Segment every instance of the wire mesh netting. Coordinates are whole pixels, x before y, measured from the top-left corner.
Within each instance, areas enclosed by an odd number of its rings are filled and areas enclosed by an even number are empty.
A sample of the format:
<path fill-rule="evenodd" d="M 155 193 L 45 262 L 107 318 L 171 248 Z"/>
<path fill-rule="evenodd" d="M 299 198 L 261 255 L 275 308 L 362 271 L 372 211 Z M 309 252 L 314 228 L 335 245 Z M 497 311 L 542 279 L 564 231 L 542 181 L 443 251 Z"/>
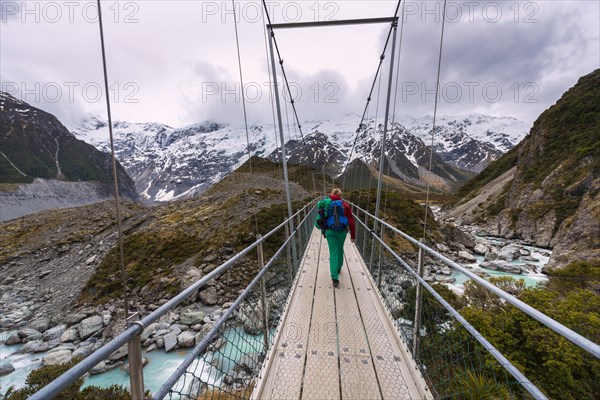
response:
<path fill-rule="evenodd" d="M 381 296 L 393 319 L 397 329 L 415 361 L 434 397 L 441 399 L 465 399 L 496 398 L 500 399 L 531 398 L 529 394 L 516 380 L 471 334 L 440 301 L 421 285 L 421 301 L 417 300 L 418 279 L 408 271 L 407 267 L 416 272 L 418 256 L 416 249 L 413 259 L 403 263 L 382 246 L 371 234 L 373 228 L 372 221 L 367 221 L 367 230 L 363 221 L 357 224 L 357 238 L 356 243 L 380 291 Z M 439 294 L 445 300 L 456 304 L 459 297 L 445 285 L 435 284 L 429 287 Z M 418 337 L 415 344 L 415 321 L 418 312 L 419 316 Z M 417 303 L 421 308 L 417 312 Z"/>
<path fill-rule="evenodd" d="M 274 340 L 277 328 L 284 315 L 292 287 L 300 261 L 308 243 L 316 215 L 313 209 L 313 213 L 301 212 L 294 221 L 295 235 L 269 260 L 264 260 L 265 266 L 240 297 L 233 303 L 231 315 L 226 319 L 227 313 L 220 320 L 201 331 L 199 336 L 206 339 L 207 345 L 170 390 L 165 398 L 174 399 L 246 399 L 250 397 L 260 375 L 263 362 Z"/>

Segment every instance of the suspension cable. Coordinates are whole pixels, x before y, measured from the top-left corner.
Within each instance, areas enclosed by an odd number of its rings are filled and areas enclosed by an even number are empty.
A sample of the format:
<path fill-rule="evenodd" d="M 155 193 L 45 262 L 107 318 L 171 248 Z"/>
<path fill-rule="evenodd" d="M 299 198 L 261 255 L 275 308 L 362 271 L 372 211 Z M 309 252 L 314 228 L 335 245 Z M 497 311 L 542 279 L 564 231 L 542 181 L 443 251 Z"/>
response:
<path fill-rule="evenodd" d="M 379 62 L 374 79 L 373 80 L 362 116 L 358 127 L 356 131 L 356 135 L 351 149 L 350 154 L 346 161 L 345 165 L 342 171 L 342 175 L 345 172 L 352 157 L 358 138 L 359 133 L 361 129 L 367 110 L 369 104 L 371 100 L 373 91 L 385 57 L 385 53 L 395 25 L 397 21 L 397 17 L 400 6 L 403 0 L 399 0 L 395 10 L 394 17 L 394 21 L 391 23 L 383 50 L 380 56 Z"/>
<path fill-rule="evenodd" d="M 120 259 L 121 279 L 125 312 L 125 321 L 128 317 L 129 309 L 129 301 L 127 287 L 127 274 L 125 269 L 123 243 L 122 232 L 120 207 L 117 172 L 117 163 L 115 155 L 110 102 L 107 67 L 105 46 L 101 7 L 101 1 L 97 0 L 100 36 L 102 55 L 102 60 L 106 100 L 109 133 L 111 153 L 112 168 L 114 181 L 114 193 L 118 235 L 118 243 Z"/>
<path fill-rule="evenodd" d="M 432 174 L 432 168 L 433 152 L 436 122 L 439 97 L 439 87 L 442 56 L 443 44 L 445 25 L 446 6 L 447 0 L 444 0 L 442 18 L 441 36 L 440 41 L 438 61 L 436 84 L 436 89 L 433 120 L 431 135 L 431 142 L 429 160 L 429 170 Z M 424 221 L 423 238 L 425 238 L 426 234 L 430 192 L 430 177 L 427 181 L 427 190 L 425 207 L 424 214 L 425 212 Z"/>
<path fill-rule="evenodd" d="M 274 29 L 270 28 L 270 34 L 273 40 L 278 59 L 287 91 L 289 95 L 291 104 L 301 138 L 303 146 L 307 160 L 311 160 L 309 155 L 308 149 L 305 142 L 301 124 L 298 115 L 295 105 L 294 99 L 292 95 L 289 83 L 285 69 L 283 65 L 284 62 L 281 56 L 280 50 L 273 30 Z M 262 0 L 263 5 L 264 9 L 264 13 L 267 17 L 268 23 L 270 27 L 272 24 L 267 5 L 265 0 Z M 314 163 L 311 161 L 311 166 L 312 168 Z"/>
<path fill-rule="evenodd" d="M 234 25 L 236 41 L 237 54 L 240 80 L 243 111 L 246 137 L 247 145 L 246 149 L 247 149 L 248 158 L 250 174 L 253 175 L 252 160 L 248 127 L 246 106 L 245 97 L 243 74 L 239 41 L 239 37 L 238 33 L 235 0 L 232 0 Z M 255 209 L 253 213 L 254 217 L 255 231 L 257 235 L 259 233 L 258 226 L 256 211 Z"/>
<path fill-rule="evenodd" d="M 263 32 L 265 52 L 265 58 L 267 66 L 267 69 L 269 80 L 271 76 L 271 66 L 269 62 L 269 53 L 267 40 L 268 34 L 266 27 L 265 18 L 265 10 L 261 7 L 261 16 L 264 29 Z M 273 101 L 270 101 L 272 114 L 273 126 L 275 138 L 275 149 L 279 148 L 277 129 L 277 126 Z M 276 163 L 277 167 L 277 176 L 281 176 L 283 180 L 283 175 L 282 168 L 280 164 Z M 272 91 L 276 90 L 269 84 L 269 93 L 271 97 L 275 95 Z"/>
<path fill-rule="evenodd" d="M 404 25 L 405 11 L 406 1 L 402 5 L 402 10 L 400 26 L 399 48 L 398 49 L 398 59 L 396 69 L 396 77 L 394 95 L 393 108 L 392 121 L 392 125 L 395 121 L 396 115 L 396 105 L 398 90 L 397 91 L 398 86 L 399 74 L 401 58 L 402 52 L 401 54 L 402 49 L 403 31 Z"/>

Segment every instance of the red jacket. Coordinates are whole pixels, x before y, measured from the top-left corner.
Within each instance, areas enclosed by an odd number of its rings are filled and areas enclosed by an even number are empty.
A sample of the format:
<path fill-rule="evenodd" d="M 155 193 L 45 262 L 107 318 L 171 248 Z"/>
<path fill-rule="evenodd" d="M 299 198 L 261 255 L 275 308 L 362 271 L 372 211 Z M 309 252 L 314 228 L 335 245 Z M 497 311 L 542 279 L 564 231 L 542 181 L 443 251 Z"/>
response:
<path fill-rule="evenodd" d="M 343 201 L 344 213 L 344 215 L 348 218 L 348 222 L 350 231 L 351 239 L 355 241 L 355 233 L 356 235 L 355 227 L 355 223 L 353 215 L 351 209 L 350 205 L 339 196 L 335 195 L 330 195 L 329 197 L 332 201 L 341 200 Z"/>

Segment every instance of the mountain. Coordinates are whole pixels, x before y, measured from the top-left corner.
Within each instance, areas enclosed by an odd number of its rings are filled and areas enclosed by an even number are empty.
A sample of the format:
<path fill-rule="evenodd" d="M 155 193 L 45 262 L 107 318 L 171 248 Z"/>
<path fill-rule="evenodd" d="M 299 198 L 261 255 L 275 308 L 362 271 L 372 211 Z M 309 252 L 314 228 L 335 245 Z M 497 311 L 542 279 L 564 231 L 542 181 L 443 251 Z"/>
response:
<path fill-rule="evenodd" d="M 576 85 L 567 91 L 558 102 L 543 113 L 535 122 L 528 136 L 518 145 L 488 167 L 459 191 L 459 202 L 451 214 L 462 221 L 484 224 L 490 232 L 507 237 L 519 237 L 543 246 L 554 247 L 554 253 L 547 267 L 551 270 L 577 260 L 600 260 L 600 69 L 580 78 Z"/>
<path fill-rule="evenodd" d="M 58 206 L 81 205 L 107 198 L 113 194 L 112 164 L 110 155 L 98 150 L 93 146 L 78 139 L 65 128 L 56 117 L 32 106 L 4 92 L 0 92 L 0 183 L 3 189 L 0 193 L 3 205 L 0 219 L 13 218 L 24 214 Z M 118 168 L 119 191 L 123 196 L 133 200 L 138 199 L 133 182 L 120 164 Z"/>
<path fill-rule="evenodd" d="M 511 117 L 496 117 L 473 113 L 459 116 L 441 116 L 436 118 L 436 129 L 433 147 L 441 159 L 455 166 L 475 172 L 479 172 L 490 163 L 512 148 L 524 138 L 529 127 L 523 122 Z M 421 118 L 401 117 L 398 122 L 411 132 L 419 137 L 427 144 L 431 145 L 431 133 L 433 122 L 433 116 L 427 115 Z"/>
<path fill-rule="evenodd" d="M 280 144 L 272 124 L 254 124 L 249 126 L 247 139 L 245 127 L 211 122 L 198 123 L 182 128 L 174 128 L 158 123 L 131 123 L 115 121 L 113 128 L 117 156 L 134 180 L 138 191 L 143 197 L 152 201 L 165 201 L 193 196 L 202 193 L 247 160 L 247 144 L 249 139 L 251 155 L 277 160 L 281 158 Z M 390 176 L 413 184 L 424 185 L 426 181 L 435 182 L 446 191 L 466 179 L 466 172 L 458 167 L 461 158 L 476 158 L 479 165 L 482 158 L 489 159 L 496 157 L 506 148 L 510 147 L 512 142 L 495 142 L 502 135 L 515 142 L 519 136 L 513 125 L 505 132 L 501 132 L 501 123 L 496 124 L 498 133 L 487 139 L 494 142 L 487 143 L 485 135 L 478 127 L 477 138 L 470 141 L 471 146 L 455 147 L 443 157 L 434 154 L 432 168 L 429 172 L 429 150 L 425 141 L 400 123 L 390 123 L 386 163 Z M 349 114 L 342 118 L 323 121 L 303 121 L 303 140 L 298 131 L 291 128 L 285 132 L 286 148 L 289 163 L 299 163 L 319 169 L 332 176 L 338 176 L 342 173 L 348 156 L 352 153 L 352 160 L 359 159 L 371 166 L 377 166 L 380 152 L 381 125 L 375 127 L 375 120 L 365 121 L 356 139 L 356 132 L 360 122 L 360 116 Z M 108 150 L 108 128 L 106 123 L 97 116 L 87 119 L 71 130 L 76 136 L 103 151 Z M 469 124 L 475 126 L 492 126 L 493 117 L 473 116 L 474 120 Z M 423 132 L 427 128 L 424 119 L 420 125 L 407 117 L 403 120 L 410 122 Z M 480 151 L 483 155 L 462 154 L 462 150 L 471 152 Z M 488 148 L 498 149 L 493 155 L 482 150 Z M 476 130 L 470 128 L 462 130 L 464 136 Z"/>

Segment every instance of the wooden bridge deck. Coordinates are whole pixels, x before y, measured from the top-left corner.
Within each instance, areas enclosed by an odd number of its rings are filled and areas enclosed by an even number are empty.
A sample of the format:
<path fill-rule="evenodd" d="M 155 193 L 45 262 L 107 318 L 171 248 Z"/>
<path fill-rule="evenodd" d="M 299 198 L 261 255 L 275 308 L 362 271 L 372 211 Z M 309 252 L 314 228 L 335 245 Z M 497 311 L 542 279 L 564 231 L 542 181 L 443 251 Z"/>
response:
<path fill-rule="evenodd" d="M 284 318 L 262 371 L 260 379 L 252 395 L 254 399 L 416 399 L 432 398 L 399 337 L 388 314 L 385 310 L 364 263 L 356 247 L 347 240 L 345 244 L 345 260 L 340 277 L 340 286 L 334 290 L 329 273 L 329 253 L 327 242 L 315 228 L 302 261 L 299 274 Z"/>

